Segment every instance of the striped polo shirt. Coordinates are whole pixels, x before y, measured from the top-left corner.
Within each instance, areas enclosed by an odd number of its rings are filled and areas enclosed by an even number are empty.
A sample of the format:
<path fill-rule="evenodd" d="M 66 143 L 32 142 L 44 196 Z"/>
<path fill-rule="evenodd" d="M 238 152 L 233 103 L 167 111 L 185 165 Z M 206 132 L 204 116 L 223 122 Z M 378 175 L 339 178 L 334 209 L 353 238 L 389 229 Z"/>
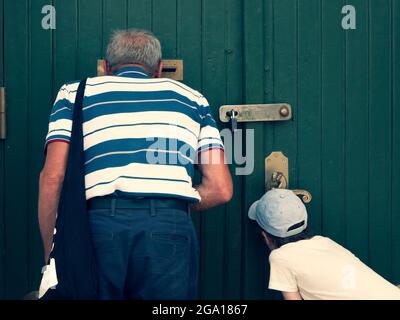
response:
<path fill-rule="evenodd" d="M 197 202 L 201 200 L 199 194 L 193 187 L 192 183 L 194 168 L 198 153 L 213 149 L 223 149 L 223 145 L 216 123 L 211 114 L 209 104 L 202 94 L 179 82 L 164 78 L 150 78 L 140 67 L 125 67 L 112 76 L 88 78 L 83 105 L 83 130 L 84 140 L 86 199 L 102 196 L 111 195 L 126 197 L 168 197 L 184 199 L 190 202 Z M 46 146 L 53 141 L 70 142 L 74 104 L 79 82 L 75 81 L 62 86 L 59 92 L 50 115 L 49 131 L 46 140 Z"/>

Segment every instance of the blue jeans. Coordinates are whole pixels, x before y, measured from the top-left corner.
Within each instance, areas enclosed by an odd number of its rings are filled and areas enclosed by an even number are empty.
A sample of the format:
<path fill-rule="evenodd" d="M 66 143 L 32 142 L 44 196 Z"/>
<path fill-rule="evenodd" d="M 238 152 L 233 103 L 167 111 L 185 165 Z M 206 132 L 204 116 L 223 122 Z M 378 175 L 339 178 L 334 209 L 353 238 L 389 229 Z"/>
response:
<path fill-rule="evenodd" d="M 182 300 L 197 299 L 198 249 L 196 235 L 189 212 L 181 210 L 165 208 L 154 208 L 152 209 L 99 209 L 89 210 L 91 230 L 96 255 L 99 278 L 100 300 L 123 300 L 127 299 L 144 300 Z"/>

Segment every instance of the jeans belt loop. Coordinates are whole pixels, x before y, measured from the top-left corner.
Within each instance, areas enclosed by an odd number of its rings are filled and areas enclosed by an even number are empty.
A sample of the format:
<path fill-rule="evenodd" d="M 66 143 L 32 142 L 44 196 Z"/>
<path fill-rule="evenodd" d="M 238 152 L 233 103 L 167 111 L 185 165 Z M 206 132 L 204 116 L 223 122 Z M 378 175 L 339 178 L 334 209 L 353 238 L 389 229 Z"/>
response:
<path fill-rule="evenodd" d="M 156 216 L 155 203 L 154 199 L 150 199 L 150 213 L 152 217 L 155 217 Z"/>
<path fill-rule="evenodd" d="M 113 217 L 115 216 L 116 206 L 117 198 L 115 197 L 114 196 L 111 200 L 111 216 Z"/>

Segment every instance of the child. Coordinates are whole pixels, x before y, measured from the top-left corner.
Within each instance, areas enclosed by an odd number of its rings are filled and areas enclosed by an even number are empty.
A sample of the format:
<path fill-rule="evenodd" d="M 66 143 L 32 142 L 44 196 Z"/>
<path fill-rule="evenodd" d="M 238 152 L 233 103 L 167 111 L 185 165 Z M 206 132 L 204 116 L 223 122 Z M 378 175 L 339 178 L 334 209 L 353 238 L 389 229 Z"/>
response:
<path fill-rule="evenodd" d="M 271 267 L 269 285 L 270 289 L 281 291 L 285 300 L 400 300 L 400 290 L 379 275 L 363 263 L 348 250 L 328 238 L 320 236 L 312 236 L 309 231 L 307 223 L 307 211 L 301 200 L 291 190 L 273 189 L 267 193 L 250 207 L 249 218 L 256 221 L 262 229 L 262 236 L 271 252 L 269 260 Z"/>

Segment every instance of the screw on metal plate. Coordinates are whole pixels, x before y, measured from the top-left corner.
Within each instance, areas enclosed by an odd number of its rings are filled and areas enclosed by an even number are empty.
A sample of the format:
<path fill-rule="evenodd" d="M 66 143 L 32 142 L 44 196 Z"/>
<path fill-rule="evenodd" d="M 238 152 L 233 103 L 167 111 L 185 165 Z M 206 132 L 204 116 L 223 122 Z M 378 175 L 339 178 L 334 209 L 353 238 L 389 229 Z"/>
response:
<path fill-rule="evenodd" d="M 288 117 L 290 113 L 290 111 L 288 107 L 286 106 L 282 106 L 279 112 L 282 117 Z"/>

